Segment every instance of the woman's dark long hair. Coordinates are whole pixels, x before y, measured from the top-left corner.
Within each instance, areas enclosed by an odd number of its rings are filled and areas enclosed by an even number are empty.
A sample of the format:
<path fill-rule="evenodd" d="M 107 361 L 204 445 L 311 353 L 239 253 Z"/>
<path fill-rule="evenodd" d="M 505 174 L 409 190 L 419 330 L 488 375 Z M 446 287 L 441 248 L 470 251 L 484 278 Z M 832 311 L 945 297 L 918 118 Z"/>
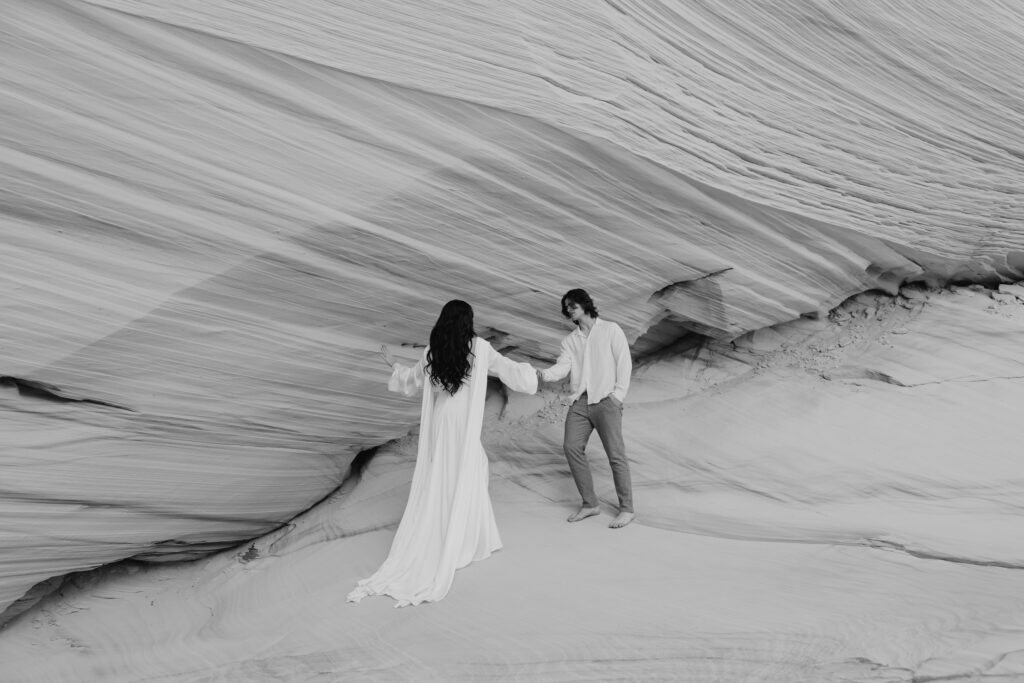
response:
<path fill-rule="evenodd" d="M 432 382 L 453 395 L 461 386 L 470 372 L 471 367 L 472 345 L 475 334 L 473 324 L 473 309 L 467 302 L 460 300 L 451 300 L 445 304 L 431 332 L 429 346 L 426 357 L 426 368 Z"/>

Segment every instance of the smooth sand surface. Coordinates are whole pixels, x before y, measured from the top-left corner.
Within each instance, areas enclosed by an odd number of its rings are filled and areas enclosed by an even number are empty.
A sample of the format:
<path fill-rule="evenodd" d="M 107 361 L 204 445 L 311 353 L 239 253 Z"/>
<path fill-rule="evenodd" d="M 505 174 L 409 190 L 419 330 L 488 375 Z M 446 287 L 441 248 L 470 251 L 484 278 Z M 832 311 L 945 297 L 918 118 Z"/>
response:
<path fill-rule="evenodd" d="M 390 544 L 391 529 L 311 546 L 291 555 L 242 562 L 227 556 L 184 567 L 112 572 L 102 580 L 73 589 L 3 635 L 6 680 L 186 681 L 277 680 L 749 680 L 766 681 L 911 680 L 912 676 L 968 675 L 976 671 L 1024 675 L 1012 658 L 995 663 L 1021 644 L 1024 581 L 1019 571 L 921 559 L 885 549 L 722 539 L 649 527 L 639 522 L 620 532 L 607 529 L 608 514 L 572 526 L 561 520 L 568 509 L 499 482 L 494 495 L 506 548 L 491 558 L 460 571 L 451 594 L 440 603 L 396 610 L 387 598 L 347 604 L 343 597 L 353 582 L 374 568 Z"/>

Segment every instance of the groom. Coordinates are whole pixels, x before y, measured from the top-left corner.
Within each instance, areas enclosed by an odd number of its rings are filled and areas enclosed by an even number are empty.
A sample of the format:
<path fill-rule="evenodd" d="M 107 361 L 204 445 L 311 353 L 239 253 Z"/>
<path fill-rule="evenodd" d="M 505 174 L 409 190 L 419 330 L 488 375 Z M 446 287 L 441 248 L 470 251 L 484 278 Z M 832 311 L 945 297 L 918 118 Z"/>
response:
<path fill-rule="evenodd" d="M 629 387 L 632 364 L 626 337 L 618 324 L 598 319 L 598 311 L 591 297 L 582 289 L 571 289 L 561 299 L 562 313 L 576 325 L 576 329 L 562 340 L 560 357 L 553 366 L 537 372 L 541 380 L 556 381 L 570 375 L 572 402 L 565 421 L 563 448 L 582 500 L 581 508 L 566 520 L 576 522 L 599 513 L 592 477 L 585 453 L 585 447 L 592 433 L 596 429 L 609 459 L 619 503 L 619 512 L 609 525 L 610 529 L 624 527 L 634 519 L 630 473 L 622 435 L 622 415 L 624 400 Z"/>

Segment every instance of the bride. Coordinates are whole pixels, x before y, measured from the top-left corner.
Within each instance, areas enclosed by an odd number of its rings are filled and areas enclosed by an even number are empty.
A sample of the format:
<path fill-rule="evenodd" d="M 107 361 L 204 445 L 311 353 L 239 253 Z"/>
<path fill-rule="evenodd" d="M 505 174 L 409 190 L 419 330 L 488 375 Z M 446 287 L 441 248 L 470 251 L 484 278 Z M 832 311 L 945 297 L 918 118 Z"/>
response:
<path fill-rule="evenodd" d="M 388 555 L 381 567 L 370 577 L 360 581 L 347 599 L 354 603 L 369 595 L 387 595 L 397 599 L 396 608 L 442 599 L 448 593 L 456 570 L 501 548 L 501 543 L 488 491 L 488 461 L 480 439 L 488 374 L 497 376 L 511 389 L 533 394 L 537 389 L 537 373 L 530 364 L 509 361 L 473 332 L 473 308 L 461 299 L 446 302 L 431 332 L 430 343 L 419 362 L 410 368 L 394 361 L 386 345 L 380 348 L 386 362 L 394 368 L 387 389 L 411 396 L 424 385 L 417 456 L 408 501 Z"/>

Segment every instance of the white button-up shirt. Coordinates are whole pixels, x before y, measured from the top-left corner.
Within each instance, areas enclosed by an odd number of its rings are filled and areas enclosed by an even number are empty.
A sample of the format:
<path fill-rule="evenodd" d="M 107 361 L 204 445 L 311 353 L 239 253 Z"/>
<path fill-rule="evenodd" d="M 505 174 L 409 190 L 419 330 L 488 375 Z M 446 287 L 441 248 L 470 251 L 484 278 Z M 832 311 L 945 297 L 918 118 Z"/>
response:
<path fill-rule="evenodd" d="M 628 391 L 632 366 L 628 344 L 624 333 L 619 325 L 597 318 L 589 334 L 585 334 L 579 327 L 562 340 L 560 355 L 555 365 L 540 371 L 545 381 L 557 381 L 569 374 L 573 401 L 587 391 L 587 404 L 594 404 L 611 395 L 623 403 Z"/>

